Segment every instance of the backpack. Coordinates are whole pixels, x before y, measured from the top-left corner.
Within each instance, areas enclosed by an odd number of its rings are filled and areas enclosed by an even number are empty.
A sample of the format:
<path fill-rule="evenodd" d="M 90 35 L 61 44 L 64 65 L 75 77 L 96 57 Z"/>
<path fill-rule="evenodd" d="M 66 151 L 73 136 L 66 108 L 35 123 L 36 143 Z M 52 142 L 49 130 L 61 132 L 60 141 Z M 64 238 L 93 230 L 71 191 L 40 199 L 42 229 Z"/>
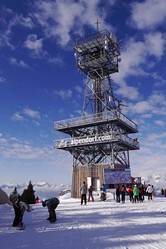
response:
<path fill-rule="evenodd" d="M 11 203 L 15 203 L 16 202 L 20 199 L 20 195 L 16 192 L 12 192 L 9 197 L 9 198 L 11 202 Z"/>

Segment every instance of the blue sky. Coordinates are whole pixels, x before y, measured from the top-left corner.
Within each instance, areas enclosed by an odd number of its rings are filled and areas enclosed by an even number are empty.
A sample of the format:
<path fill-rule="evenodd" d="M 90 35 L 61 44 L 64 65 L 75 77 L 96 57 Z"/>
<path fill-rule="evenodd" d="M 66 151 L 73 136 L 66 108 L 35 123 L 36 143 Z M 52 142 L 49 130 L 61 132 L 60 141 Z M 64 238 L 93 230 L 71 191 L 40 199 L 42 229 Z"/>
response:
<path fill-rule="evenodd" d="M 100 22 L 99 30 L 107 29 L 115 33 L 121 46 L 121 56 L 122 60 L 119 66 L 119 72 L 112 76 L 114 83 L 114 93 L 120 99 L 125 99 L 128 107 L 122 111 L 137 123 L 139 128 L 138 138 L 140 143 L 140 150 L 130 153 L 131 170 L 133 176 L 160 174 L 165 173 L 166 152 L 166 93 L 166 57 L 165 53 L 166 47 L 166 0 L 148 0 L 142 1 L 124 0 L 60 0 L 1 0 L 0 5 L 0 166 L 1 170 L 0 183 L 34 181 L 32 182 L 47 181 L 51 183 L 71 183 L 72 159 L 69 153 L 54 149 L 53 140 L 65 137 L 60 133 L 54 131 L 54 121 L 80 116 L 82 110 L 86 76 L 78 71 L 75 61 L 73 47 L 76 39 L 92 34 L 96 29 L 96 21 L 98 16 Z"/>

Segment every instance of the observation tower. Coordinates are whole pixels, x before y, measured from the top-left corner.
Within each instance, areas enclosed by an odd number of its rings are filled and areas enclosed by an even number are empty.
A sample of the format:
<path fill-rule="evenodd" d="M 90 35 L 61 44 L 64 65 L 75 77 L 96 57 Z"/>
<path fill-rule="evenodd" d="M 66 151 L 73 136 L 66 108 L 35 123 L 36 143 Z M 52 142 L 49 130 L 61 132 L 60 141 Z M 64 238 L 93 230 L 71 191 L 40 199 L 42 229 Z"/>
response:
<path fill-rule="evenodd" d="M 129 151 L 140 149 L 137 139 L 130 138 L 130 134 L 136 134 L 138 130 L 137 124 L 122 113 L 121 108 L 121 101 L 116 98 L 113 93 L 113 82 L 111 78 L 111 74 L 118 73 L 118 65 L 121 60 L 120 57 L 120 49 L 115 35 L 107 30 L 98 31 L 90 36 L 77 41 L 74 46 L 77 68 L 87 76 L 83 105 L 82 116 L 70 119 L 55 122 L 55 129 L 60 132 L 67 134 L 70 137 L 55 141 L 55 148 L 67 151 L 71 153 L 73 157 L 72 197 L 79 197 L 79 188 L 83 181 L 86 181 L 89 186 L 91 185 L 97 189 L 99 188 L 104 181 L 103 169 L 122 169 L 120 170 L 130 169 Z"/>

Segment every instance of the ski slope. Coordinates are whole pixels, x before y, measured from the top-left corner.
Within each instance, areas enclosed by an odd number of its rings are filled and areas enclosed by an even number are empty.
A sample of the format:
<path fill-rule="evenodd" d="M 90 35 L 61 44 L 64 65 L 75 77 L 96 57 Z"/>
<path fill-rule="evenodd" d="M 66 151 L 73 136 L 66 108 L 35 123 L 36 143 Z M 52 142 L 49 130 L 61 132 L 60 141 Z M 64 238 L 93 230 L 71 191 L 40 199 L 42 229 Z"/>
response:
<path fill-rule="evenodd" d="M 162 197 L 155 197 L 152 201 L 148 201 L 146 196 L 144 203 L 131 203 L 127 199 L 125 204 L 117 203 L 114 200 L 111 196 L 104 202 L 100 202 L 99 197 L 95 196 L 95 202 L 90 202 L 85 206 L 80 206 L 80 199 L 72 199 L 67 195 L 60 198 L 60 203 L 56 211 L 57 215 L 57 219 L 56 223 L 51 224 L 47 221 L 48 213 L 47 208 L 43 208 L 41 204 L 34 204 L 32 213 L 25 213 L 24 218 L 25 230 L 20 231 L 11 226 L 14 216 L 13 208 L 6 204 L 0 206 L 0 244 L 1 248 L 6 249 L 74 249 L 130 249 L 162 249 L 166 248 L 166 213 L 160 214 L 166 211 L 166 198 Z"/>

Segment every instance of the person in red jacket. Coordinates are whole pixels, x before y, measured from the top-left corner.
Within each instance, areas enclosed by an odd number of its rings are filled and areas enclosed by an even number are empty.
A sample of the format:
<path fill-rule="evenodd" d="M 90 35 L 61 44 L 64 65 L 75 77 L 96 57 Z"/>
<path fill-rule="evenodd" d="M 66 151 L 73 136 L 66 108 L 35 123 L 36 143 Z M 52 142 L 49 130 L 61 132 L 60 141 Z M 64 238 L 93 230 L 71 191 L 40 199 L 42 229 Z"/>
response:
<path fill-rule="evenodd" d="M 127 190 L 128 193 L 130 198 L 130 202 L 133 202 L 133 188 L 131 184 Z"/>
<path fill-rule="evenodd" d="M 91 185 L 88 190 L 88 195 L 89 193 L 88 200 L 89 203 L 91 197 L 92 201 L 94 201 L 93 194 L 93 189 Z"/>
<path fill-rule="evenodd" d="M 164 195 L 166 198 L 166 188 L 164 191 Z"/>

